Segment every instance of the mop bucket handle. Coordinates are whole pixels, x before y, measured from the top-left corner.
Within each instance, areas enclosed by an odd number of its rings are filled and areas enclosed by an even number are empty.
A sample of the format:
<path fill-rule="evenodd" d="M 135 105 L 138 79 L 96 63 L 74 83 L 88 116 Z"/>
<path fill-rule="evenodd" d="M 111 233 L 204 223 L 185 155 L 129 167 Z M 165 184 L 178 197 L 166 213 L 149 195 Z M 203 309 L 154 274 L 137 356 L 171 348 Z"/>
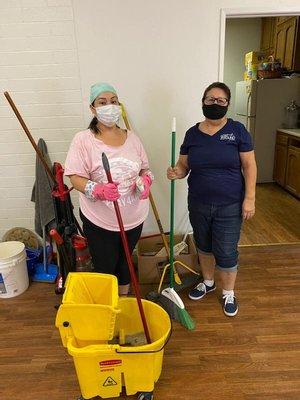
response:
<path fill-rule="evenodd" d="M 170 320 L 170 330 L 166 339 L 164 343 L 158 350 L 140 351 L 118 351 L 116 348 L 116 353 L 121 354 L 146 354 L 157 353 L 163 350 L 168 343 L 171 337 L 173 331 L 172 322 L 171 318 L 169 316 Z"/>

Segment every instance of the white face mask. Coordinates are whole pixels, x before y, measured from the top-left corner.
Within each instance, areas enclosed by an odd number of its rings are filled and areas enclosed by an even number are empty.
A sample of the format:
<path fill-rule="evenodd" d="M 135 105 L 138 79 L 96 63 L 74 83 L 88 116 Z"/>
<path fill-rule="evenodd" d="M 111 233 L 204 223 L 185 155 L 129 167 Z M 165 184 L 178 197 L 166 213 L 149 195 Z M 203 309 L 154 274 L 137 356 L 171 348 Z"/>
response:
<path fill-rule="evenodd" d="M 121 115 L 121 106 L 113 104 L 108 104 L 110 105 L 101 106 L 96 108 L 97 117 L 98 121 L 104 124 L 105 126 L 110 127 L 114 126 L 118 122 Z"/>

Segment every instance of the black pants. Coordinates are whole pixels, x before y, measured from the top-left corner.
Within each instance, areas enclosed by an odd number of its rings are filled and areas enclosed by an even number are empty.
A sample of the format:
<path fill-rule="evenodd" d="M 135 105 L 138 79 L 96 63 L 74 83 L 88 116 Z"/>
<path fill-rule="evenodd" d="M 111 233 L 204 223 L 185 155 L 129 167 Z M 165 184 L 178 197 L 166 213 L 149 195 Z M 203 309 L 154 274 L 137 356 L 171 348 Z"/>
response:
<path fill-rule="evenodd" d="M 95 225 L 84 216 L 80 210 L 80 216 L 83 223 L 83 230 L 84 234 L 87 239 L 95 271 L 98 272 L 111 274 L 117 276 L 119 285 L 126 285 L 130 283 L 130 275 L 125 253 L 123 246 L 120 232 L 106 230 Z M 131 254 L 132 253 L 142 233 L 143 224 L 141 224 L 135 228 L 126 231 L 126 234 Z"/>

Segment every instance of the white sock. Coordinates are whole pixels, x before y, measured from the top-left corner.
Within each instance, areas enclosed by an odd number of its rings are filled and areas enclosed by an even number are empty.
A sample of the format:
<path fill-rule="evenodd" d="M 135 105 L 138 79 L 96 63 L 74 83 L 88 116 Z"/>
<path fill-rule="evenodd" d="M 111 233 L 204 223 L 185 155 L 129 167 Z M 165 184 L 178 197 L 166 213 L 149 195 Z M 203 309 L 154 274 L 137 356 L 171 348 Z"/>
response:
<path fill-rule="evenodd" d="M 208 280 L 204 279 L 204 281 L 203 281 L 206 286 L 211 287 L 214 285 L 214 280 Z"/>
<path fill-rule="evenodd" d="M 223 289 L 222 292 L 223 296 L 225 295 L 228 296 L 226 295 L 230 295 L 234 296 L 234 290 L 227 290 Z"/>

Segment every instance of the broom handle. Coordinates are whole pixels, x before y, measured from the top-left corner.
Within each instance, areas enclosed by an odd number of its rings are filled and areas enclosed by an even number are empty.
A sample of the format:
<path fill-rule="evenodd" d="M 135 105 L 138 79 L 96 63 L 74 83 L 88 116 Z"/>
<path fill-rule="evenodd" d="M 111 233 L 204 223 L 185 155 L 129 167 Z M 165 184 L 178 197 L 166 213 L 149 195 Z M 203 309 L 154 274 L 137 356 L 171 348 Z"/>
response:
<path fill-rule="evenodd" d="M 162 224 L 159 217 L 158 211 L 155 204 L 154 199 L 151 192 L 149 192 L 149 198 L 154 215 L 157 223 L 162 240 L 166 251 L 169 259 L 170 257 L 170 251 L 168 242 L 162 226 Z"/>
<path fill-rule="evenodd" d="M 170 257 L 170 252 L 168 242 L 165 234 L 163 228 L 159 215 L 154 199 L 150 190 L 149 197 L 149 198 L 151 205 L 159 230 L 164 246 L 168 256 L 169 259 Z M 130 130 L 130 126 L 125 109 L 124 105 L 121 102 L 122 116 L 126 129 Z"/>
<path fill-rule="evenodd" d="M 170 287 L 173 288 L 174 286 L 174 206 L 175 184 L 175 180 L 171 180 L 170 206 Z M 174 118 L 171 136 L 171 167 L 174 168 L 175 164 L 175 151 L 176 137 L 175 128 L 176 130 L 175 124 L 175 120 Z"/>
<path fill-rule="evenodd" d="M 118 203 L 118 200 L 113 202 L 117 218 L 124 249 L 128 265 L 135 294 L 145 334 L 148 344 L 152 343 L 151 342 L 149 331 L 141 299 L 141 295 L 135 272 L 129 247 L 128 242 L 123 223 Z M 108 182 L 113 183 L 112 177 L 111 175 L 109 163 L 106 155 L 102 152 L 102 160 L 103 164 L 106 174 Z"/>
<path fill-rule="evenodd" d="M 7 91 L 5 91 L 4 94 L 12 109 L 20 123 L 28 138 L 34 148 L 36 152 L 46 171 L 53 182 L 55 184 L 56 182 L 55 177 L 45 160 L 40 150 L 36 144 L 31 134 L 17 108 L 12 99 Z"/>

